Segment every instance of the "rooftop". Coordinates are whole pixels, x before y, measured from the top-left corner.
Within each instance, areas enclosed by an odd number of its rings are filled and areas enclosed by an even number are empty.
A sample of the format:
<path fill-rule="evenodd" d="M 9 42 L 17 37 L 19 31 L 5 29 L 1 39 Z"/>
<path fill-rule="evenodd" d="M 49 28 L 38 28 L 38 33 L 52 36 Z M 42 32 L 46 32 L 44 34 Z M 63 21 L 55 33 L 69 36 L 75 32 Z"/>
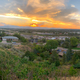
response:
<path fill-rule="evenodd" d="M 19 39 L 17 37 L 13 36 L 5 36 L 1 38 L 12 39 Z"/>

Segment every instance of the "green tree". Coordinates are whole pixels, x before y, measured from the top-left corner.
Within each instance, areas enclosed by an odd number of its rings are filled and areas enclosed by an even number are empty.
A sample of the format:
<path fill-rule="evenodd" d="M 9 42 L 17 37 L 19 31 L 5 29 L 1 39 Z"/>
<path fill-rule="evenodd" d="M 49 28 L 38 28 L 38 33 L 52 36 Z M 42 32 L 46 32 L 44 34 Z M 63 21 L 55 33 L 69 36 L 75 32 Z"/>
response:
<path fill-rule="evenodd" d="M 71 60 L 72 58 L 72 53 L 71 46 L 69 44 L 69 49 L 67 51 L 66 56 L 67 62 Z"/>
<path fill-rule="evenodd" d="M 46 50 L 49 50 L 57 48 L 58 44 L 57 40 L 48 40 L 45 46 Z"/>
<path fill-rule="evenodd" d="M 35 45 L 33 52 L 34 53 L 37 55 L 39 53 L 43 53 L 45 50 L 43 45 Z"/>
<path fill-rule="evenodd" d="M 63 44 L 62 43 L 62 47 L 67 48 L 69 47 L 70 39 L 66 38 Z"/>
<path fill-rule="evenodd" d="M 75 37 L 71 37 L 73 38 L 70 38 L 71 47 L 76 47 L 78 42 L 78 39 Z"/>
<path fill-rule="evenodd" d="M 54 50 L 50 56 L 49 61 L 51 63 L 55 63 L 56 66 L 59 66 L 60 64 L 59 57 L 56 51 Z"/>
<path fill-rule="evenodd" d="M 69 43 L 70 42 L 66 41 L 62 44 L 62 47 L 67 48 L 69 47 Z"/>
<path fill-rule="evenodd" d="M 39 42 L 46 43 L 46 39 L 44 37 L 41 41 L 40 39 Z"/>
<path fill-rule="evenodd" d="M 22 57 L 23 59 L 26 55 L 27 58 L 30 54 L 30 51 L 26 51 L 26 52 Z"/>
<path fill-rule="evenodd" d="M 63 64 L 65 64 L 66 60 L 66 54 L 63 54 Z"/>
<path fill-rule="evenodd" d="M 29 57 L 29 60 L 32 61 L 35 59 L 36 55 L 34 53 L 27 51 L 26 52 L 22 57 L 22 58 L 27 57 Z"/>
<path fill-rule="evenodd" d="M 76 74 L 78 72 L 72 67 L 70 67 L 69 72 L 70 75 L 72 76 Z"/>
<path fill-rule="evenodd" d="M 44 52 L 39 55 L 44 59 L 48 59 L 50 55 L 51 54 L 47 51 Z"/>
<path fill-rule="evenodd" d="M 80 59 L 80 51 L 79 51 L 77 52 L 76 52 L 73 54 L 72 61 L 73 64 L 76 64 L 76 61 Z"/>

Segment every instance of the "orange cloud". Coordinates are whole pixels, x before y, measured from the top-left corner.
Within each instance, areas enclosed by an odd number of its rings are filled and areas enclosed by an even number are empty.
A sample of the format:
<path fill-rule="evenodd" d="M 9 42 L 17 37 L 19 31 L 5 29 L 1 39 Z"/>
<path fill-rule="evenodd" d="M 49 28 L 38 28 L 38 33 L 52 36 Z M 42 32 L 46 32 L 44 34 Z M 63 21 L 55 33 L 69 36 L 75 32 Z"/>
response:
<path fill-rule="evenodd" d="M 4 26 L 5 25 L 0 23 L 0 26 Z"/>
<path fill-rule="evenodd" d="M 24 11 L 19 8 L 16 8 L 21 12 L 22 12 Z"/>
<path fill-rule="evenodd" d="M 15 14 L 7 14 L 5 15 L 0 15 L 1 18 L 2 16 L 2 20 L 0 17 L 0 22 L 3 23 L 7 24 L 8 25 L 21 26 L 25 26 L 38 27 L 43 27 L 47 28 L 45 27 L 52 28 L 58 28 L 71 29 L 71 28 L 76 29 L 80 29 L 79 24 L 76 24 L 76 25 L 73 23 L 66 22 L 68 23 L 62 22 L 54 19 L 48 18 L 50 17 L 44 18 L 39 18 L 38 16 L 38 20 L 36 17 L 28 18 L 30 17 L 23 17 L 19 15 Z M 5 26 L 2 24 L 0 24 L 0 26 Z M 72 26 L 73 26 L 73 27 L 72 28 Z"/>

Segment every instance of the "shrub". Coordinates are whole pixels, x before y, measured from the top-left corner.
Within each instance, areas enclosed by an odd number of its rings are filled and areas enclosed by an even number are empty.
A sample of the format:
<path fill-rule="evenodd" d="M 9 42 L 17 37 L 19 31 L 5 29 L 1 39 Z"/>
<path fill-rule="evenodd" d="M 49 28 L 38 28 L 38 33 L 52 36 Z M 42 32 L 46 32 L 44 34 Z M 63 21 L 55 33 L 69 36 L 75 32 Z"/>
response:
<path fill-rule="evenodd" d="M 73 76 L 74 75 L 78 72 L 72 67 L 70 67 L 69 71 L 69 75 Z"/>
<path fill-rule="evenodd" d="M 79 68 L 80 70 L 80 62 L 76 64 L 72 67 L 76 68 Z"/>
<path fill-rule="evenodd" d="M 29 61 L 29 57 L 25 57 L 21 59 L 21 63 L 27 63 Z"/>
<path fill-rule="evenodd" d="M 27 57 L 29 57 L 29 60 L 32 61 L 35 59 L 36 55 L 34 53 L 27 51 L 22 57 L 22 58 Z"/>
<path fill-rule="evenodd" d="M 49 62 L 51 63 L 55 63 L 56 66 L 59 66 L 60 64 L 59 57 L 56 51 L 53 51 L 51 55 L 50 54 Z"/>
<path fill-rule="evenodd" d="M 44 59 L 48 59 L 50 55 L 48 51 L 46 51 L 40 54 L 40 56 Z"/>
<path fill-rule="evenodd" d="M 42 58 L 41 57 L 37 57 L 37 61 L 42 61 Z"/>

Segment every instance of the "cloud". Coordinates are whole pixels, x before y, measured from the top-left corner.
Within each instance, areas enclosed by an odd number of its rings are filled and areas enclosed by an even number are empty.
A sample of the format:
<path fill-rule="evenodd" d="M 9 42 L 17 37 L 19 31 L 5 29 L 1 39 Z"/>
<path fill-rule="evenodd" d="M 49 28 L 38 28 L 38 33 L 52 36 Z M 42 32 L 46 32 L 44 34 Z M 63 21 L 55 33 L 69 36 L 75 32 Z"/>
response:
<path fill-rule="evenodd" d="M 74 19 L 71 19 L 71 16 L 69 16 L 70 14 L 77 13 L 78 11 L 76 8 L 73 7 L 68 7 L 64 9 L 61 9 L 61 12 L 56 14 L 57 16 L 53 17 L 55 19 L 60 21 L 63 21 L 63 22 L 75 22 L 76 24 L 77 20 L 74 18 Z M 69 16 L 69 17 L 68 17 Z"/>
<path fill-rule="evenodd" d="M 0 23 L 0 26 L 4 26 L 4 24 L 2 23 Z"/>
<path fill-rule="evenodd" d="M 51 1 L 49 0 L 40 0 L 40 3 L 45 4 L 47 4 Z"/>
<path fill-rule="evenodd" d="M 19 8 L 16 8 L 21 12 L 22 12 L 24 11 Z"/>
<path fill-rule="evenodd" d="M 44 9 L 45 7 L 48 8 L 58 7 L 62 7 L 65 6 L 64 1 L 65 0 L 28 0 L 28 2 L 27 7 L 29 5 L 33 7 L 37 7 L 42 8 Z M 46 7 L 46 4 L 42 4 L 42 1 L 44 3 L 48 3 Z"/>
<path fill-rule="evenodd" d="M 75 16 L 80 15 L 76 13 L 78 13 L 78 11 L 75 7 L 75 5 L 72 5 L 67 7 L 65 4 L 65 1 L 67 0 L 9 0 L 8 3 L 6 1 L 5 5 L 2 6 L 2 9 L 0 6 L 0 15 L 6 18 L 6 19 L 3 20 L 2 18 L 2 22 L 5 22 L 7 24 L 21 26 L 30 26 L 28 25 L 33 24 L 34 26 L 38 25 L 42 27 L 62 27 L 67 26 L 65 27 L 69 26 L 69 27 L 74 24 L 79 25 L 78 23 L 79 23 L 80 18 L 79 18 Z M 8 21 L 9 19 L 10 23 Z M 1 18 L 0 20 L 1 22 Z M 7 23 L 6 21 L 7 19 Z M 22 22 L 24 23 L 21 23 Z"/>
<path fill-rule="evenodd" d="M 75 7 L 75 5 L 71 5 L 71 7 Z"/>

